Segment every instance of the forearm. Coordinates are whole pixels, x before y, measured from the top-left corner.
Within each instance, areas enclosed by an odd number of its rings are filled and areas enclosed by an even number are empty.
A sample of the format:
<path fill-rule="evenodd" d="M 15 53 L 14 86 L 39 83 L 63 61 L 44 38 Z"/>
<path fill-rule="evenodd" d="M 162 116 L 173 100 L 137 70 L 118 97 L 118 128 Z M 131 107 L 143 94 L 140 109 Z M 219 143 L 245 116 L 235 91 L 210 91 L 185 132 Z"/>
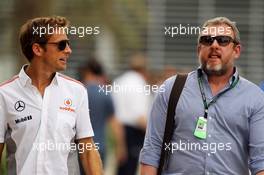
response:
<path fill-rule="evenodd" d="M 84 170 L 86 175 L 102 175 L 103 173 L 102 164 L 100 156 L 95 146 L 94 145 L 94 143 L 91 138 L 86 138 L 88 139 L 83 139 L 78 143 L 81 144 L 85 147 L 82 149 L 83 151 L 84 152 L 80 153 L 80 159 L 82 163 L 83 167 Z M 92 147 L 89 147 L 89 149 L 86 149 L 86 144 L 93 145 Z"/>
<path fill-rule="evenodd" d="M 83 153 L 83 156 L 79 156 L 84 158 L 81 158 L 82 163 L 83 167 L 84 170 L 86 175 L 102 175 L 103 173 L 102 167 L 102 163 L 98 151 L 94 150 L 90 150 Z"/>
<path fill-rule="evenodd" d="M 137 120 L 137 124 L 141 130 L 142 129 L 144 132 L 146 130 L 147 124 L 147 118 L 144 116 L 140 116 Z"/>
<path fill-rule="evenodd" d="M 2 143 L 0 143 L 0 168 L 1 166 L 2 154 L 4 146 L 4 144 Z"/>
<path fill-rule="evenodd" d="M 140 167 L 140 175 L 157 175 L 157 168 L 154 167 L 150 165 L 142 164 L 141 162 Z"/>
<path fill-rule="evenodd" d="M 256 174 L 257 175 L 264 175 L 264 171 L 261 171 Z"/>
<path fill-rule="evenodd" d="M 112 130 L 116 145 L 115 147 L 116 159 L 118 163 L 121 163 L 127 159 L 127 150 L 125 142 L 125 136 L 124 132 L 125 132 L 123 127 L 121 123 L 113 116 L 114 117 L 111 117 L 109 122 Z"/>
<path fill-rule="evenodd" d="M 112 130 L 115 137 L 116 143 L 117 143 L 116 145 L 120 147 L 125 147 L 125 139 L 123 126 L 119 123 L 115 117 L 114 116 L 112 117 L 111 118 L 109 122 Z"/>

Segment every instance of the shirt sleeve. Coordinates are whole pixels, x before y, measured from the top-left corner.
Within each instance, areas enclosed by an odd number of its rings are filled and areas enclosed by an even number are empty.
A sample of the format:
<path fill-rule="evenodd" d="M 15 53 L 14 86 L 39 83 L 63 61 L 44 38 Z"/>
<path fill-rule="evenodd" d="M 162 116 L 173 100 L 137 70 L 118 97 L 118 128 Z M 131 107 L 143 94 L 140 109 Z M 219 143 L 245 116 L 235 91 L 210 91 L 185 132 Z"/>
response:
<path fill-rule="evenodd" d="M 146 164 L 158 168 L 160 157 L 161 151 L 164 132 L 165 128 L 166 118 L 167 112 L 168 100 L 173 83 L 175 79 L 175 75 L 173 78 L 171 78 L 165 82 L 165 84 L 161 85 L 165 87 L 163 92 L 159 91 L 159 92 L 155 98 L 150 114 L 150 116 L 148 122 L 144 145 L 140 153 L 140 157 L 139 159 L 140 163 Z"/>
<path fill-rule="evenodd" d="M 82 90 L 81 100 L 80 105 L 77 112 L 76 130 L 76 139 L 87 138 L 85 137 L 90 137 L 94 136 L 94 134 L 91 123 L 90 118 L 89 109 L 88 100 L 88 96 L 87 91 L 84 87 Z"/>
<path fill-rule="evenodd" d="M 252 115 L 249 121 L 250 132 L 249 135 L 249 144 L 250 164 L 250 169 L 252 174 L 255 174 L 260 171 L 264 170 L 264 133 L 263 135 L 264 129 L 264 93 L 263 93 L 253 99 L 258 99 L 258 101 L 256 101 L 254 110 Z"/>
<path fill-rule="evenodd" d="M 4 143 L 6 130 L 6 116 L 4 112 L 2 101 L 0 99 L 0 143 Z"/>

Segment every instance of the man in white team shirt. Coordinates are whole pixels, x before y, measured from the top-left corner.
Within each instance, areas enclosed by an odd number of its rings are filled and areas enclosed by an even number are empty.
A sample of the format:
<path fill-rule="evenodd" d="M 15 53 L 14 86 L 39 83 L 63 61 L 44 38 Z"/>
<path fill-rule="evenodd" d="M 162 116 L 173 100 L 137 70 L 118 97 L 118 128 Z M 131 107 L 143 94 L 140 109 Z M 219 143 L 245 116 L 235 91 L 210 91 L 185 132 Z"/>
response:
<path fill-rule="evenodd" d="M 3 149 L 5 143 L 7 147 L 8 163 L 8 174 L 31 175 L 51 175 L 78 174 L 78 168 L 74 167 L 78 164 L 74 152 L 79 147 L 80 158 L 86 174 L 93 175 L 102 175 L 102 166 L 100 157 L 97 150 L 99 145 L 94 144 L 92 137 L 94 133 L 91 126 L 88 106 L 87 93 L 84 87 L 77 81 L 61 74 L 57 71 L 62 71 L 66 69 L 67 61 L 72 51 L 69 45 L 69 41 L 63 27 L 68 27 L 68 20 L 63 17 L 40 17 L 28 21 L 21 27 L 20 34 L 20 43 L 24 54 L 29 61 L 29 65 L 24 65 L 18 75 L 0 85 L 0 159 Z M 45 34 L 42 33 L 46 30 Z"/>

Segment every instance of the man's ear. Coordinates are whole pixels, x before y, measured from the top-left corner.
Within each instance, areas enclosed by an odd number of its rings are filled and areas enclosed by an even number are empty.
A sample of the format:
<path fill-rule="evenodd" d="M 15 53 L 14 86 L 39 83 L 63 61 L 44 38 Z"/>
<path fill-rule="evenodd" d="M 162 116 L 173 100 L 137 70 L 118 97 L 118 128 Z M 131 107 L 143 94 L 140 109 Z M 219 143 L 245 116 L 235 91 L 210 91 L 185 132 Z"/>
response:
<path fill-rule="evenodd" d="M 35 43 L 32 45 L 32 50 L 35 55 L 38 56 L 42 56 L 44 52 L 44 48 L 39 45 L 41 44 Z"/>
<path fill-rule="evenodd" d="M 240 57 L 241 49 L 242 48 L 241 44 L 239 44 L 235 46 L 234 49 L 234 58 L 237 59 Z"/>
<path fill-rule="evenodd" d="M 201 48 L 201 45 L 199 43 L 197 46 L 197 54 L 198 56 Z"/>

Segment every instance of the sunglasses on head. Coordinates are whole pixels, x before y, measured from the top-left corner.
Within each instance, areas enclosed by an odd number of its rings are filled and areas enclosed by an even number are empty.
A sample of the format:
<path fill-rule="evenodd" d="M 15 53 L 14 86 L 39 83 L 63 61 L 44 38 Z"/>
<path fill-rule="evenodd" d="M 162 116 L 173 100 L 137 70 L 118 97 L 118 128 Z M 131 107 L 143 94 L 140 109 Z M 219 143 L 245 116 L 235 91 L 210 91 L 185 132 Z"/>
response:
<path fill-rule="evenodd" d="M 56 44 L 59 51 L 61 51 L 65 50 L 65 49 L 67 45 L 70 46 L 69 40 L 62 40 L 58 42 L 53 42 L 41 43 L 44 44 Z"/>
<path fill-rule="evenodd" d="M 207 46 L 211 46 L 213 43 L 215 39 L 219 45 L 222 46 L 226 46 L 232 42 L 236 44 L 238 43 L 232 38 L 233 37 L 221 35 L 217 36 L 205 35 L 203 37 L 202 35 L 199 39 L 199 43 L 204 45 Z"/>

